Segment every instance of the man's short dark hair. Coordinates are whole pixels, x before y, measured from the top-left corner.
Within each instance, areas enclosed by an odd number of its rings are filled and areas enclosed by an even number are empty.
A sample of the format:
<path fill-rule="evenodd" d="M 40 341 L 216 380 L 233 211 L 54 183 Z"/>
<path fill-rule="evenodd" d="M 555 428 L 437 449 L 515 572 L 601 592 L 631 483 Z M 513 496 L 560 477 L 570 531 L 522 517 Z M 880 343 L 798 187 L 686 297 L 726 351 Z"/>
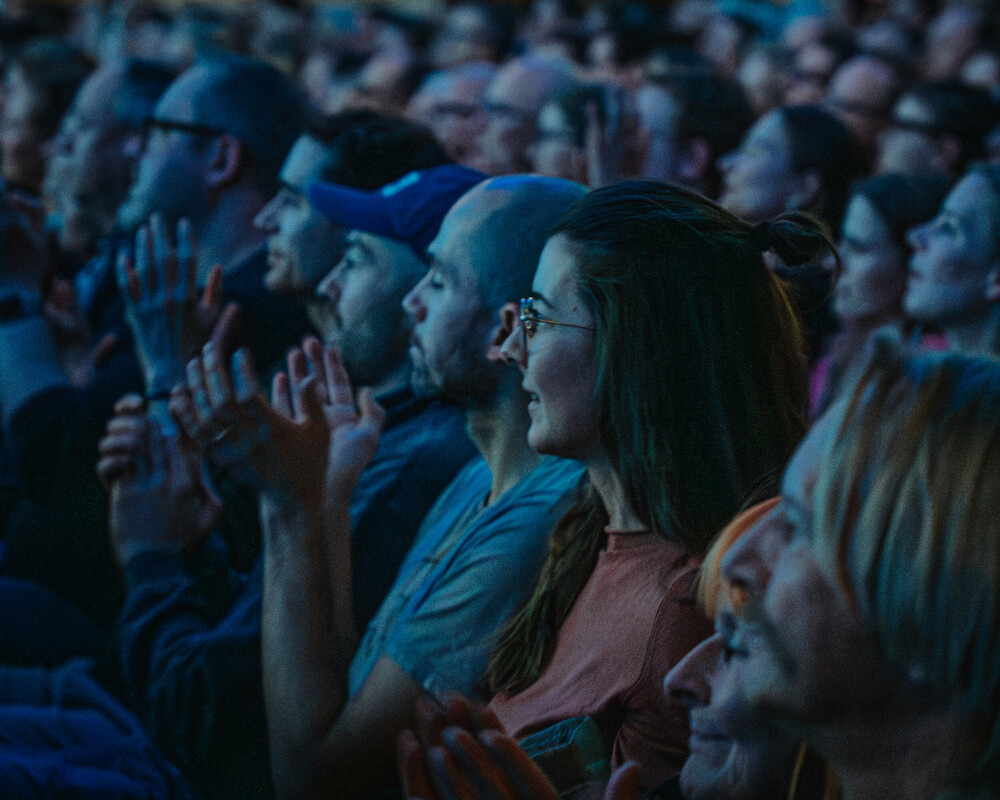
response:
<path fill-rule="evenodd" d="M 121 84 L 114 100 L 113 112 L 117 120 L 134 127 L 139 127 L 151 116 L 157 102 L 168 86 L 176 78 L 177 72 L 166 64 L 148 59 L 130 58 L 124 61 Z"/>
<path fill-rule="evenodd" d="M 305 120 L 305 99 L 290 79 L 268 64 L 242 56 L 228 54 L 196 64 L 212 71 L 210 90 L 201 92 L 196 99 L 195 115 L 198 123 L 216 127 L 238 138 L 247 150 L 250 180 L 265 194 L 270 195 L 276 191 L 280 169 L 289 150 L 301 131 Z"/>
<path fill-rule="evenodd" d="M 396 180 L 409 172 L 450 162 L 450 158 L 428 128 L 417 123 L 398 118 L 388 117 L 369 110 L 350 110 L 326 117 L 318 116 L 310 119 L 306 133 L 326 145 L 330 154 L 327 164 L 321 173 L 322 180 L 362 189 L 376 189 Z"/>

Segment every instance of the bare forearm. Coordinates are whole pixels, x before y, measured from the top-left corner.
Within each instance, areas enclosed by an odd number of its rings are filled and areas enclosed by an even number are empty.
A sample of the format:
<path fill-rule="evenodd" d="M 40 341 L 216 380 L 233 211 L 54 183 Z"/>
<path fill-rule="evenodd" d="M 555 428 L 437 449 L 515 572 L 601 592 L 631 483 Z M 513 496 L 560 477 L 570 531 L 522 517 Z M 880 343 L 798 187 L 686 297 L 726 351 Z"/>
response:
<path fill-rule="evenodd" d="M 347 672 L 357 644 L 349 603 L 346 611 L 336 607 L 344 602 L 344 590 L 332 591 L 321 514 L 308 512 L 303 505 L 284 494 L 265 490 L 260 498 L 265 552 L 265 570 L 262 627 L 264 687 L 273 774 L 280 797 L 289 798 L 309 795 L 324 782 L 326 767 L 323 745 L 347 701 Z"/>

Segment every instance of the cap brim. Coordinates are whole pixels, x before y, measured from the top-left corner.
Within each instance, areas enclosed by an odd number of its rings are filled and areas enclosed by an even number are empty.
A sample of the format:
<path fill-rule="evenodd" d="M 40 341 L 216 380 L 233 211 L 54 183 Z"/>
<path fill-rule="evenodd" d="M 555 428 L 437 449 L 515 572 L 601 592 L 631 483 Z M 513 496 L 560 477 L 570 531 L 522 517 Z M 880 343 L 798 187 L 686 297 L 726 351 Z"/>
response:
<path fill-rule="evenodd" d="M 360 190 L 322 181 L 315 181 L 310 184 L 308 192 L 308 200 L 313 207 L 329 220 L 345 228 L 359 230 L 381 236 L 394 237 L 395 231 L 384 199 L 379 192 Z"/>

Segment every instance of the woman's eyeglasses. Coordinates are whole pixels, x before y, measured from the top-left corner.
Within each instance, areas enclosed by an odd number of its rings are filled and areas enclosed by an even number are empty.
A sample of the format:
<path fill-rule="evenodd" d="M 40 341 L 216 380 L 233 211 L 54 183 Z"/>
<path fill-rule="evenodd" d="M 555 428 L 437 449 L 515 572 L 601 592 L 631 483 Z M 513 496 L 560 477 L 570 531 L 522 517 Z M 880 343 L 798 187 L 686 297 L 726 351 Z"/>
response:
<path fill-rule="evenodd" d="M 527 353 L 527 346 L 528 340 L 536 332 L 538 323 L 544 323 L 559 326 L 569 327 L 592 331 L 596 331 L 596 327 L 552 320 L 540 317 L 534 307 L 534 298 L 529 296 L 520 300 L 520 320 L 522 331 L 524 352 Z"/>

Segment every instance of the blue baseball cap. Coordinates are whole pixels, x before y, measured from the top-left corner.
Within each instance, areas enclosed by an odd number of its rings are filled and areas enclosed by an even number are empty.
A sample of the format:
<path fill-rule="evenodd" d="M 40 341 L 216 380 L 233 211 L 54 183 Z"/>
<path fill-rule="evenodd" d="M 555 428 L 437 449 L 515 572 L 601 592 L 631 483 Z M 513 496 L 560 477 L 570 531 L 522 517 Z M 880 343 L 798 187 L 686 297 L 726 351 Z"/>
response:
<path fill-rule="evenodd" d="M 308 198 L 313 207 L 330 220 L 346 228 L 359 230 L 405 242 L 421 255 L 437 234 L 443 219 L 454 203 L 469 189 L 488 178 L 487 174 L 459 165 L 447 164 L 412 172 L 378 190 L 362 190 L 328 182 L 315 181 L 309 186 Z"/>

